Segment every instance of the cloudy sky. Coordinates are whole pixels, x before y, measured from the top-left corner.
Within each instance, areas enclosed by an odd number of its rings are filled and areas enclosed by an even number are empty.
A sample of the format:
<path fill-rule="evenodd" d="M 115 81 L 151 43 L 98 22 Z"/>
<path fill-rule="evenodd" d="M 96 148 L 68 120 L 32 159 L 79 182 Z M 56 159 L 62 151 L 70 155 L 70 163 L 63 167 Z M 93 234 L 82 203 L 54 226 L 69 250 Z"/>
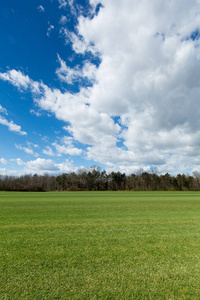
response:
<path fill-rule="evenodd" d="M 147 171 L 153 168 L 160 173 L 191 173 L 195 170 L 200 171 L 200 0 L 167 1 L 155 0 L 86 0 L 1 0 L 0 9 L 0 174 L 13 175 L 43 173 L 56 174 L 73 171 L 95 165 L 108 172 L 117 171 L 131 173 L 141 169 Z"/>

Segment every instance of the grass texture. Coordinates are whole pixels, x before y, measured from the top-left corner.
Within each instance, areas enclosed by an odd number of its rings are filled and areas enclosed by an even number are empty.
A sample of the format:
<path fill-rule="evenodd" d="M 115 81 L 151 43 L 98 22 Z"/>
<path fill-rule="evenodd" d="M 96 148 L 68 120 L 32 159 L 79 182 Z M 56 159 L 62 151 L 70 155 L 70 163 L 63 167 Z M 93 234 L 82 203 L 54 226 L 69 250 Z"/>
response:
<path fill-rule="evenodd" d="M 0 192 L 0 299 L 127 299 L 200 299 L 200 192 L 75 192 L 17 193 Z"/>

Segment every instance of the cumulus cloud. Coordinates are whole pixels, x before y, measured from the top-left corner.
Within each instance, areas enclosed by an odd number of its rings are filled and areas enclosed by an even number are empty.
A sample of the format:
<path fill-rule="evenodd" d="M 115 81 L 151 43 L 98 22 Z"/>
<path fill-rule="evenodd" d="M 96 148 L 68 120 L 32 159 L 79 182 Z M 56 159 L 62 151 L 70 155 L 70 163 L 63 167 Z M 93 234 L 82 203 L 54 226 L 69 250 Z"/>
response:
<path fill-rule="evenodd" d="M 28 134 L 24 131 L 21 131 L 21 126 L 15 124 L 12 120 L 10 121 L 9 121 L 6 119 L 0 116 L 0 124 L 7 126 L 10 131 L 17 133 L 21 135 L 26 135 Z"/>
<path fill-rule="evenodd" d="M 19 166 L 25 165 L 25 163 L 21 160 L 23 159 L 18 158 L 15 160 Z"/>
<path fill-rule="evenodd" d="M 86 145 L 86 158 L 106 165 L 108 169 L 131 171 L 141 167 L 146 170 L 154 166 L 161 172 L 171 171 L 171 173 L 184 172 L 199 166 L 200 157 L 198 151 L 200 136 L 200 108 L 199 104 L 200 92 L 200 38 L 200 22 L 199 1 L 194 0 L 190 1 L 185 0 L 172 2 L 124 0 L 101 0 L 102 7 L 93 18 L 82 16 L 78 17 L 78 24 L 75 32 L 62 28 L 66 41 L 70 43 L 75 54 L 82 58 L 82 63 L 72 68 L 58 55 L 60 66 L 56 71 L 58 77 L 63 83 L 72 84 L 79 82 L 80 90 L 76 93 L 49 88 L 42 82 L 35 82 L 19 71 L 13 70 L 0 74 L 0 79 L 8 81 L 21 90 L 28 89 L 32 92 L 35 103 L 42 109 L 53 113 L 58 119 L 67 122 L 65 129 L 70 133 L 74 140 Z M 77 151 L 77 155 L 81 154 L 81 150 L 69 144 L 60 144 L 56 142 L 53 147 L 61 154 Z M 99 2 L 95 0 L 89 0 L 94 12 Z M 60 8 L 64 8 L 68 3 L 64 0 L 59 0 Z M 93 62 L 97 56 L 101 64 L 95 66 Z"/>
<path fill-rule="evenodd" d="M 65 38 L 66 44 L 71 43 L 72 47 L 72 48 L 77 54 L 81 54 L 84 55 L 86 51 L 87 52 L 90 52 L 94 54 L 94 55 L 98 53 L 98 52 L 94 44 L 93 43 L 89 43 L 86 41 L 85 40 L 82 35 L 77 34 L 67 29 L 62 27 L 60 30 L 60 34 L 64 36 Z"/>
<path fill-rule="evenodd" d="M 87 83 L 87 82 L 91 84 L 95 82 L 95 78 L 96 70 L 97 70 L 96 65 L 93 64 L 88 61 L 85 62 L 82 68 L 79 67 L 81 66 L 77 66 L 73 68 L 71 68 L 68 66 L 67 66 L 65 61 L 61 59 L 59 55 L 58 54 L 58 59 L 60 63 L 60 68 L 57 69 L 56 72 L 60 80 L 69 84 L 72 84 L 77 81 Z"/>
<path fill-rule="evenodd" d="M 5 165 L 9 163 L 8 162 L 6 159 L 2 158 L 0 159 L 0 163 Z"/>
<path fill-rule="evenodd" d="M 12 170 L 5 168 L 0 168 L 0 171 L 1 175 L 8 176 L 17 176 L 22 175 L 16 170 L 10 169 Z"/>
<path fill-rule="evenodd" d="M 43 149 L 43 153 L 46 155 L 51 156 L 55 156 L 55 155 L 51 147 L 50 146 L 46 146 L 46 147 L 47 148 Z"/>
<path fill-rule="evenodd" d="M 44 110 L 54 113 L 57 118 L 66 122 L 70 124 L 70 125 L 64 127 L 73 135 L 74 139 L 84 144 L 97 145 L 100 143 L 109 144 L 114 144 L 117 140 L 116 136 L 119 132 L 120 128 L 119 124 L 115 124 L 112 118 L 107 114 L 98 112 L 93 106 L 88 103 L 90 101 L 88 91 L 89 90 L 85 88 L 81 88 L 80 92 L 76 94 L 72 94 L 68 92 L 62 93 L 57 89 L 51 89 L 43 83 L 36 82 L 32 81 L 29 77 L 29 85 L 25 86 L 23 83 L 27 76 L 23 75 L 21 78 L 21 74 L 18 82 L 16 78 L 16 80 L 13 84 L 21 89 L 21 86 L 25 87 L 32 92 L 34 100 L 37 105 Z"/>
<path fill-rule="evenodd" d="M 59 171 L 59 168 L 54 164 L 52 160 L 48 159 L 47 160 L 39 158 L 37 158 L 37 159 L 33 161 L 29 161 L 26 163 L 26 167 L 31 170 L 33 170 L 33 172 L 40 171 L 38 172 L 43 171 L 41 172 L 50 171 Z"/>
<path fill-rule="evenodd" d="M 172 164 L 172 156 L 180 157 L 182 162 L 193 155 L 191 151 L 189 156 L 182 150 L 189 146 L 194 149 L 189 138 L 193 141 L 193 136 L 198 133 L 199 123 L 199 109 L 198 100 L 200 95 L 199 82 L 199 60 L 200 56 L 198 36 L 196 39 L 194 33 L 198 32 L 200 16 L 197 1 L 188 2 L 164 3 L 141 1 L 115 1 L 101 1 L 103 6 L 96 17 L 92 19 L 79 17 L 78 34 L 82 37 L 83 43 L 82 51 L 78 49 L 77 53 L 84 53 L 89 49 L 89 45 L 94 44 L 101 56 L 102 61 L 96 73 L 96 82 L 90 90 L 90 102 L 93 108 L 109 115 L 119 116 L 120 124 L 123 129 L 119 135 L 123 138 L 128 160 L 130 156 L 133 166 L 139 162 L 142 166 L 146 164 L 160 166 L 161 171 L 166 169 L 168 164 Z M 98 148 L 93 147 L 88 150 L 88 157 L 104 157 L 98 155 Z M 110 153 L 114 153 L 114 157 L 120 151 L 116 147 L 114 151 L 110 147 Z M 107 157 L 103 160 L 115 161 L 112 157 Z M 118 154 L 119 159 L 123 165 L 123 160 Z M 183 163 L 185 170 L 189 167 Z M 95 0 L 90 3 L 96 5 Z"/>
<path fill-rule="evenodd" d="M 8 81 L 18 88 L 22 90 L 23 89 L 27 89 L 29 86 L 31 82 L 31 81 L 28 75 L 24 75 L 21 71 L 14 70 L 10 70 L 5 73 L 0 73 L 0 79 L 5 80 L 3 81 Z"/>
<path fill-rule="evenodd" d="M 58 144 L 58 142 L 56 142 L 52 144 L 55 148 L 57 152 L 57 155 L 60 156 L 63 154 L 67 154 L 71 156 L 78 156 L 82 154 L 82 149 L 80 149 L 74 146 L 73 143 L 73 138 L 71 137 L 64 136 L 61 141 L 61 144 Z"/>
<path fill-rule="evenodd" d="M 15 159 L 10 160 L 13 164 L 17 163 L 17 164 L 20 168 L 21 169 L 15 172 L 12 169 L 10 172 L 5 169 L 0 169 L 2 175 L 15 175 L 17 176 L 25 174 L 37 174 L 42 175 L 44 174 L 57 175 L 61 173 L 68 173 L 74 171 L 76 172 L 79 169 L 73 165 L 71 161 L 67 160 L 62 161 L 64 162 L 56 163 L 54 162 L 50 159 L 36 158 L 38 159 L 28 161 L 26 162 L 19 158 Z"/>

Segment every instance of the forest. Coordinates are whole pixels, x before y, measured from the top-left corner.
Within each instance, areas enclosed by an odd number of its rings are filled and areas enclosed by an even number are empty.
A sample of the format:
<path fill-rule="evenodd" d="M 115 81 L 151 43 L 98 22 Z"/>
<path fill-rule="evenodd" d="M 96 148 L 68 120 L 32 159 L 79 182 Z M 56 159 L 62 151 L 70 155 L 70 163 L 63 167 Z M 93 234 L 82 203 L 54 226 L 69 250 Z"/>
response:
<path fill-rule="evenodd" d="M 104 171 L 101 172 L 98 168 L 94 168 L 89 171 L 81 170 L 78 172 L 65 173 L 57 176 L 47 175 L 23 175 L 19 177 L 11 176 L 6 176 L 0 175 L 0 191 L 200 191 L 200 173 L 194 172 L 192 176 L 190 175 L 180 174 L 173 176 L 167 173 L 163 175 L 156 174 L 155 172 L 144 172 L 140 171 L 136 174 L 126 175 L 125 173 L 115 172 L 108 174 Z"/>

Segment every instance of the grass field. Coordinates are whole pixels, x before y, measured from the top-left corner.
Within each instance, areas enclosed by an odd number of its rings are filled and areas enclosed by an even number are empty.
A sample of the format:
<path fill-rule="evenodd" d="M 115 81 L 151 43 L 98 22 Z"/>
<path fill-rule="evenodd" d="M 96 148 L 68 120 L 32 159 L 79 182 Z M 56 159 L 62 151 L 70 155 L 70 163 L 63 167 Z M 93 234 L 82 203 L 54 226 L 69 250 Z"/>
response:
<path fill-rule="evenodd" d="M 200 192 L 195 192 L 60 192 L 38 193 L 6 193 L 0 192 L 0 299 L 166 299 L 200 299 Z"/>

